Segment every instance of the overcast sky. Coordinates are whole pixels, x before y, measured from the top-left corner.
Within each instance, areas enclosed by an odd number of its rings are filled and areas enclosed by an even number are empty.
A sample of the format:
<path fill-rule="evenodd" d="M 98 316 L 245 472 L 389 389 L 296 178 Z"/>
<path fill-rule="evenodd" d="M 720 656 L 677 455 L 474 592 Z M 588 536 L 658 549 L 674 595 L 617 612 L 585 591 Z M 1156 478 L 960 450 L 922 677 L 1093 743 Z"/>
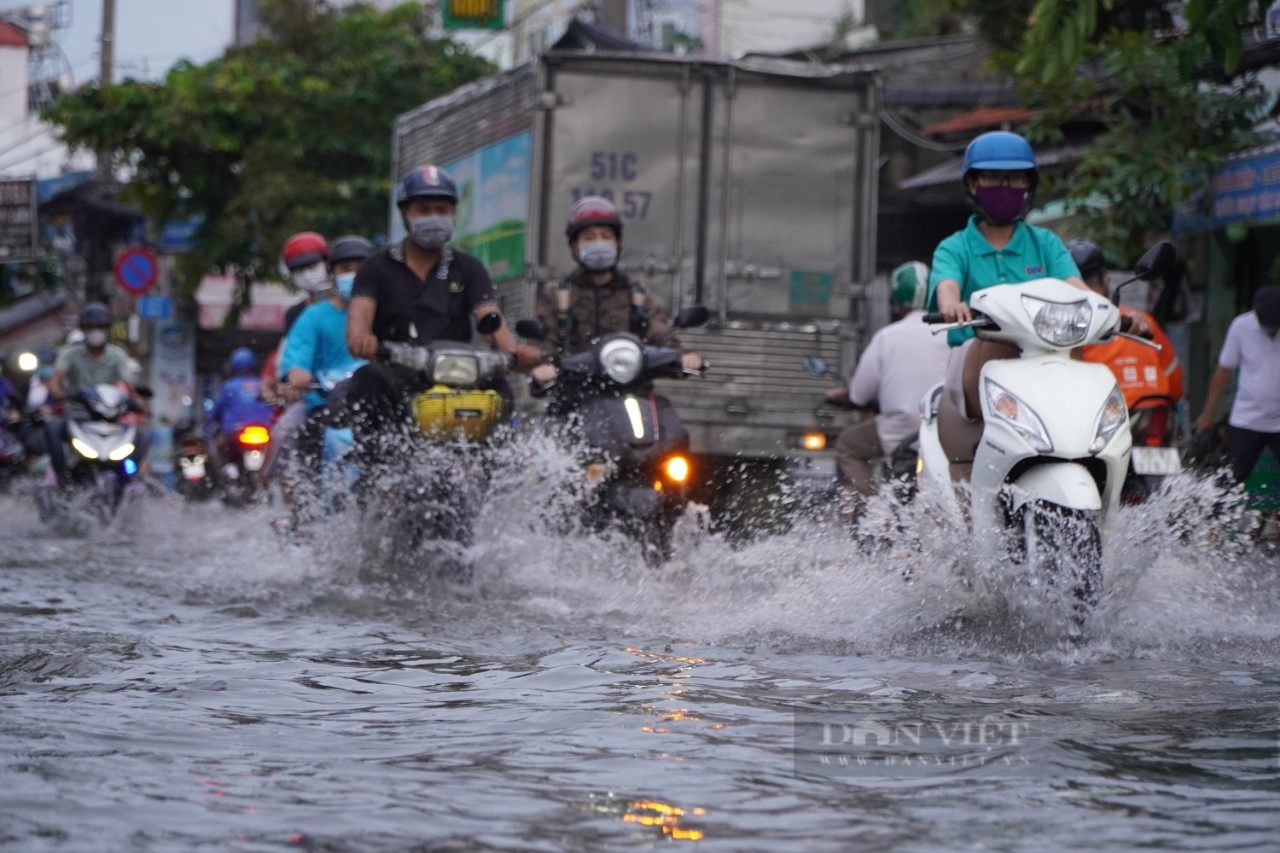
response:
<path fill-rule="evenodd" d="M 232 39 L 233 0 L 115 0 L 116 27 L 114 80 L 129 78 L 159 79 L 175 61 L 185 58 L 200 64 L 220 55 Z M 59 33 L 58 40 L 71 67 L 75 86 L 98 77 L 99 66 L 99 40 L 102 29 L 102 0 L 71 0 L 71 27 Z M 8 9 L 35 3 L 0 0 L 0 8 Z"/>

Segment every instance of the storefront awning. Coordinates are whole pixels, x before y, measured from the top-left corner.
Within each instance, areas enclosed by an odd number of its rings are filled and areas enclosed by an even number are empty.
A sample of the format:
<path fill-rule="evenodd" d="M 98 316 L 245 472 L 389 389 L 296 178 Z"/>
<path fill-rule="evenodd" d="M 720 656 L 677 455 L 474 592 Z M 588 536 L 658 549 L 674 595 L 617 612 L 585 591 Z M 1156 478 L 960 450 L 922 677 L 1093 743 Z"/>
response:
<path fill-rule="evenodd" d="M 302 300 L 303 295 L 282 285 L 273 283 L 261 283 L 252 285 L 251 304 L 240 313 L 237 328 L 247 330 L 257 330 L 279 332 L 283 330 L 286 310 L 292 305 Z M 236 286 L 235 278 L 230 275 L 205 275 L 195 296 L 198 306 L 198 324 L 201 329 L 220 329 L 234 302 Z"/>

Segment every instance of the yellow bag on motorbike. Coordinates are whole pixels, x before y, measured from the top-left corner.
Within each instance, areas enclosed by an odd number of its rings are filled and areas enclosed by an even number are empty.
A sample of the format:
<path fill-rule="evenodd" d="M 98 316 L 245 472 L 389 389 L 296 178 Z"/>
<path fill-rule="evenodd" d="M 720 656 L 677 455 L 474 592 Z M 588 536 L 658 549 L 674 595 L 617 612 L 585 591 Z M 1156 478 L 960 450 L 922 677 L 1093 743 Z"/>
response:
<path fill-rule="evenodd" d="M 413 408 L 417 423 L 424 434 L 436 438 L 481 441 L 489 437 L 502 418 L 503 402 L 501 395 L 493 390 L 457 389 L 442 385 L 435 385 L 414 397 Z"/>

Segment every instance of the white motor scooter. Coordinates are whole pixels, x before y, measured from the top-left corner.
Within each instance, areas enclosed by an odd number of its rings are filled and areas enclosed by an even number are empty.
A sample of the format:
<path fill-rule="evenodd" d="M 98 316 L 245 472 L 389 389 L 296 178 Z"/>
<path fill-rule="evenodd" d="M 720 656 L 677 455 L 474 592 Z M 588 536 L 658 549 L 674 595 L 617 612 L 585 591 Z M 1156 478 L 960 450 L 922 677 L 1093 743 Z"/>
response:
<path fill-rule="evenodd" d="M 920 495 L 973 535 L 979 561 L 1013 564 L 1031 586 L 1069 594 L 1070 632 L 1077 637 L 1102 592 L 1103 524 L 1119 503 L 1132 445 L 1125 399 L 1108 367 L 1070 358 L 1076 347 L 1111 341 L 1120 332 L 1121 314 L 1110 301 L 1054 278 L 1014 285 L 997 285 L 976 292 L 970 303 L 974 321 L 941 326 L 938 331 L 971 326 L 979 338 L 1018 346 L 1021 358 L 990 361 L 982 367 L 978 386 L 984 424 L 965 424 L 937 385 L 926 394 L 921 404 Z M 1150 280 L 1167 272 L 1176 256 L 1172 246 L 1163 242 L 1147 252 L 1134 268 L 1138 278 Z M 970 461 L 969 500 L 965 508 L 956 487 Z M 924 322 L 945 323 L 940 314 L 929 314 Z"/>

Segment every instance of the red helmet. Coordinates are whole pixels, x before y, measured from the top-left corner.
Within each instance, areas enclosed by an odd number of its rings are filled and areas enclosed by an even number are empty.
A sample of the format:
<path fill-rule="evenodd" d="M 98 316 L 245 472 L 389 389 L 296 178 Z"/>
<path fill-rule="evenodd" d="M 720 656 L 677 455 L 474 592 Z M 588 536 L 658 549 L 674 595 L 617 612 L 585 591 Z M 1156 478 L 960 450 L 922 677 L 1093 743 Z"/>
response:
<path fill-rule="evenodd" d="M 591 226 L 604 225 L 613 228 L 617 240 L 621 240 L 623 224 L 617 210 L 612 201 L 600 196 L 587 196 L 580 199 L 571 207 L 569 219 L 566 229 L 566 234 L 571 244 L 581 231 Z"/>
<path fill-rule="evenodd" d="M 327 261 L 330 256 L 330 248 L 328 243 L 322 235 L 311 231 L 306 231 L 293 235 L 285 242 L 282 253 L 284 263 L 287 269 L 291 271 L 311 266 L 320 261 Z"/>

